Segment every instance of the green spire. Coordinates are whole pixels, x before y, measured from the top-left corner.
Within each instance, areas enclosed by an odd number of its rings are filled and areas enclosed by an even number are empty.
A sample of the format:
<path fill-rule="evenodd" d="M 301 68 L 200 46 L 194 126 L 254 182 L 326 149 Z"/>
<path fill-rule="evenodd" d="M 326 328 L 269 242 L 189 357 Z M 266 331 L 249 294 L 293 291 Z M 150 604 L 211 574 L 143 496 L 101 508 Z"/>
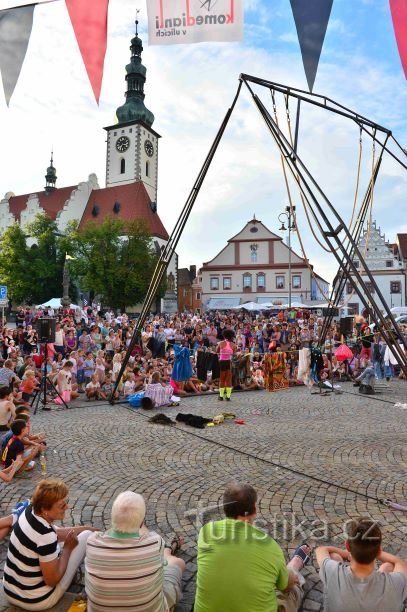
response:
<path fill-rule="evenodd" d="M 131 43 L 131 58 L 130 62 L 126 67 L 126 79 L 127 85 L 126 98 L 126 102 L 116 110 L 116 114 L 119 123 L 125 123 L 138 120 L 143 121 L 146 125 L 151 126 L 154 121 L 154 115 L 144 104 L 144 84 L 146 80 L 146 68 L 141 62 L 141 56 L 143 49 L 142 42 L 138 35 L 138 20 L 136 20 L 136 34 Z"/>
<path fill-rule="evenodd" d="M 50 165 L 47 169 L 47 172 L 45 176 L 46 181 L 45 192 L 49 193 L 53 192 L 56 188 L 55 184 L 57 179 L 56 170 L 53 165 L 53 150 L 51 153 Z"/>

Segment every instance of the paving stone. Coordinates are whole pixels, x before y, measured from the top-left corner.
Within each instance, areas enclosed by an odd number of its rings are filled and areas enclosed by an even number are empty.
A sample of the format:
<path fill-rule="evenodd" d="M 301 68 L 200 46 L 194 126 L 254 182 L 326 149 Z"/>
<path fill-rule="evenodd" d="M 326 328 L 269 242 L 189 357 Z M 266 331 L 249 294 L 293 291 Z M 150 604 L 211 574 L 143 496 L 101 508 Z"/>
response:
<path fill-rule="evenodd" d="M 146 524 L 169 540 L 178 532 L 186 538 L 182 554 L 188 566 L 184 581 L 184 599 L 176 612 L 189 612 L 193 603 L 195 587 L 197 534 L 202 523 L 222 518 L 221 503 L 224 486 L 232 480 L 251 482 L 258 491 L 258 517 L 283 548 L 287 557 L 304 538 L 313 546 L 329 542 L 339 546 L 343 540 L 343 524 L 351 518 L 369 515 L 382 525 L 385 549 L 407 558 L 407 516 L 377 502 L 374 498 L 390 498 L 399 502 L 407 498 L 407 483 L 405 479 L 407 412 L 392 406 L 406 396 L 406 384 L 401 381 L 392 381 L 390 389 L 373 398 L 354 393 L 351 383 L 343 384 L 344 394 L 326 396 L 312 395 L 303 386 L 274 394 L 264 392 L 234 393 L 228 408 L 248 424 L 239 426 L 232 421 L 217 427 L 198 430 L 182 425 L 168 427 L 149 424 L 150 414 L 118 404 L 111 406 L 101 402 L 76 404 L 69 410 L 55 409 L 47 413 L 40 411 L 32 420 L 32 430 L 45 430 L 48 436 L 47 475 L 64 479 L 70 488 L 70 506 L 64 525 L 90 523 L 102 529 L 109 526 L 111 505 L 116 495 L 123 490 L 132 489 L 144 495 L 147 503 Z M 40 475 L 37 467 L 29 480 L 16 480 L 8 485 L 1 484 L 0 515 L 7 514 L 18 500 L 29 496 Z M 204 416 L 212 416 L 220 411 L 215 395 L 184 398 L 179 407 L 159 409 L 174 418 L 178 412 L 190 412 Z M 303 612 L 321 610 L 322 588 L 316 569 L 307 567 Z M 0 574 L 7 549 L 6 542 L 0 542 Z"/>

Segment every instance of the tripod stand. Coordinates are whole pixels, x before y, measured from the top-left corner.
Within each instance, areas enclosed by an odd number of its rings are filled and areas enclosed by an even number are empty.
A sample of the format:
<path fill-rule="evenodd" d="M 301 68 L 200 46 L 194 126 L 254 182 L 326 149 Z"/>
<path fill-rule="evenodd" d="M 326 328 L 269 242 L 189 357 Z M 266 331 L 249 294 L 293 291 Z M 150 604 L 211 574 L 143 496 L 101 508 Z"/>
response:
<path fill-rule="evenodd" d="M 41 377 L 40 386 L 37 390 L 32 400 L 31 404 L 31 408 L 33 408 L 33 414 L 35 415 L 41 402 L 42 406 L 42 410 L 50 410 L 50 408 L 46 405 L 50 403 L 47 397 L 47 390 L 53 390 L 60 401 L 59 404 L 64 406 L 68 410 L 68 406 L 58 391 L 53 382 L 48 379 L 47 372 L 48 346 L 48 342 L 46 341 L 42 344 L 44 344 L 44 362 L 41 368 Z"/>

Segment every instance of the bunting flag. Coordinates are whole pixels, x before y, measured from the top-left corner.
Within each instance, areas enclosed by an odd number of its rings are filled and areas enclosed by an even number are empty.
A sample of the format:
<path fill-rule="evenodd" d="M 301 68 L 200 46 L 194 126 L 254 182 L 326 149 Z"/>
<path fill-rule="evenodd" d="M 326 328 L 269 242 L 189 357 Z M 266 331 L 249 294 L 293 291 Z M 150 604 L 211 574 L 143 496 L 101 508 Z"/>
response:
<path fill-rule="evenodd" d="M 103 74 L 104 62 L 107 44 L 107 26 L 108 8 L 109 0 L 66 0 L 66 4 L 75 33 L 78 44 L 87 72 L 97 103 L 99 102 Z"/>
<path fill-rule="evenodd" d="M 297 30 L 304 67 L 309 89 L 312 92 L 315 80 L 322 48 L 332 7 L 333 0 L 290 0 L 292 10 Z"/>
<path fill-rule="evenodd" d="M 407 0 L 390 0 L 390 5 L 394 29 L 399 53 L 406 79 L 407 77 Z"/>
<path fill-rule="evenodd" d="M 229 42 L 243 40 L 243 0 L 147 0 L 149 45 L 156 45 L 190 43 L 213 41 Z"/>
<path fill-rule="evenodd" d="M 2 10 L 0 12 L 0 70 L 2 77 L 4 92 L 7 106 L 8 106 L 18 80 L 27 50 L 32 28 L 33 20 L 34 5 Z"/>
<path fill-rule="evenodd" d="M 1 0 L 0 2 L 1 6 L 1 10 L 5 9 L 18 7 L 30 5 L 40 4 L 48 2 L 52 2 L 56 0 Z"/>

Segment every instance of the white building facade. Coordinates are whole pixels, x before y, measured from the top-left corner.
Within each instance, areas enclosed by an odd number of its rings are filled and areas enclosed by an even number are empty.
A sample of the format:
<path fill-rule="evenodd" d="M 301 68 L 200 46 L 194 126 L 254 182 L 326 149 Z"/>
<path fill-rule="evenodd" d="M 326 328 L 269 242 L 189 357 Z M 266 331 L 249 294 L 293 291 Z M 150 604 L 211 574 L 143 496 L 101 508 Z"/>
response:
<path fill-rule="evenodd" d="M 261 304 L 271 302 L 277 306 L 289 302 L 289 288 L 291 283 L 291 302 L 313 304 L 323 301 L 329 293 L 329 283 L 316 274 L 311 267 L 307 266 L 306 262 L 283 242 L 282 238 L 271 232 L 261 221 L 253 217 L 237 235 L 228 240 L 227 245 L 211 261 L 204 263 L 199 273 L 202 278 L 202 306 L 204 310 L 233 307 L 251 301 Z"/>
<path fill-rule="evenodd" d="M 384 299 L 389 308 L 406 306 L 406 285 L 407 265 L 400 246 L 405 240 L 403 234 L 399 234 L 396 243 L 389 243 L 374 221 L 370 227 L 365 228 L 358 244 L 358 248 Z M 358 295 L 354 290 L 352 285 L 348 280 L 342 300 L 350 309 L 350 314 L 357 314 L 363 312 L 364 306 Z M 366 284 L 368 289 L 367 302 L 373 298 L 381 308 L 383 303 L 376 294 L 373 285 L 361 266 L 361 262 L 355 257 L 353 261 L 355 265 L 359 270 L 363 280 Z"/>

